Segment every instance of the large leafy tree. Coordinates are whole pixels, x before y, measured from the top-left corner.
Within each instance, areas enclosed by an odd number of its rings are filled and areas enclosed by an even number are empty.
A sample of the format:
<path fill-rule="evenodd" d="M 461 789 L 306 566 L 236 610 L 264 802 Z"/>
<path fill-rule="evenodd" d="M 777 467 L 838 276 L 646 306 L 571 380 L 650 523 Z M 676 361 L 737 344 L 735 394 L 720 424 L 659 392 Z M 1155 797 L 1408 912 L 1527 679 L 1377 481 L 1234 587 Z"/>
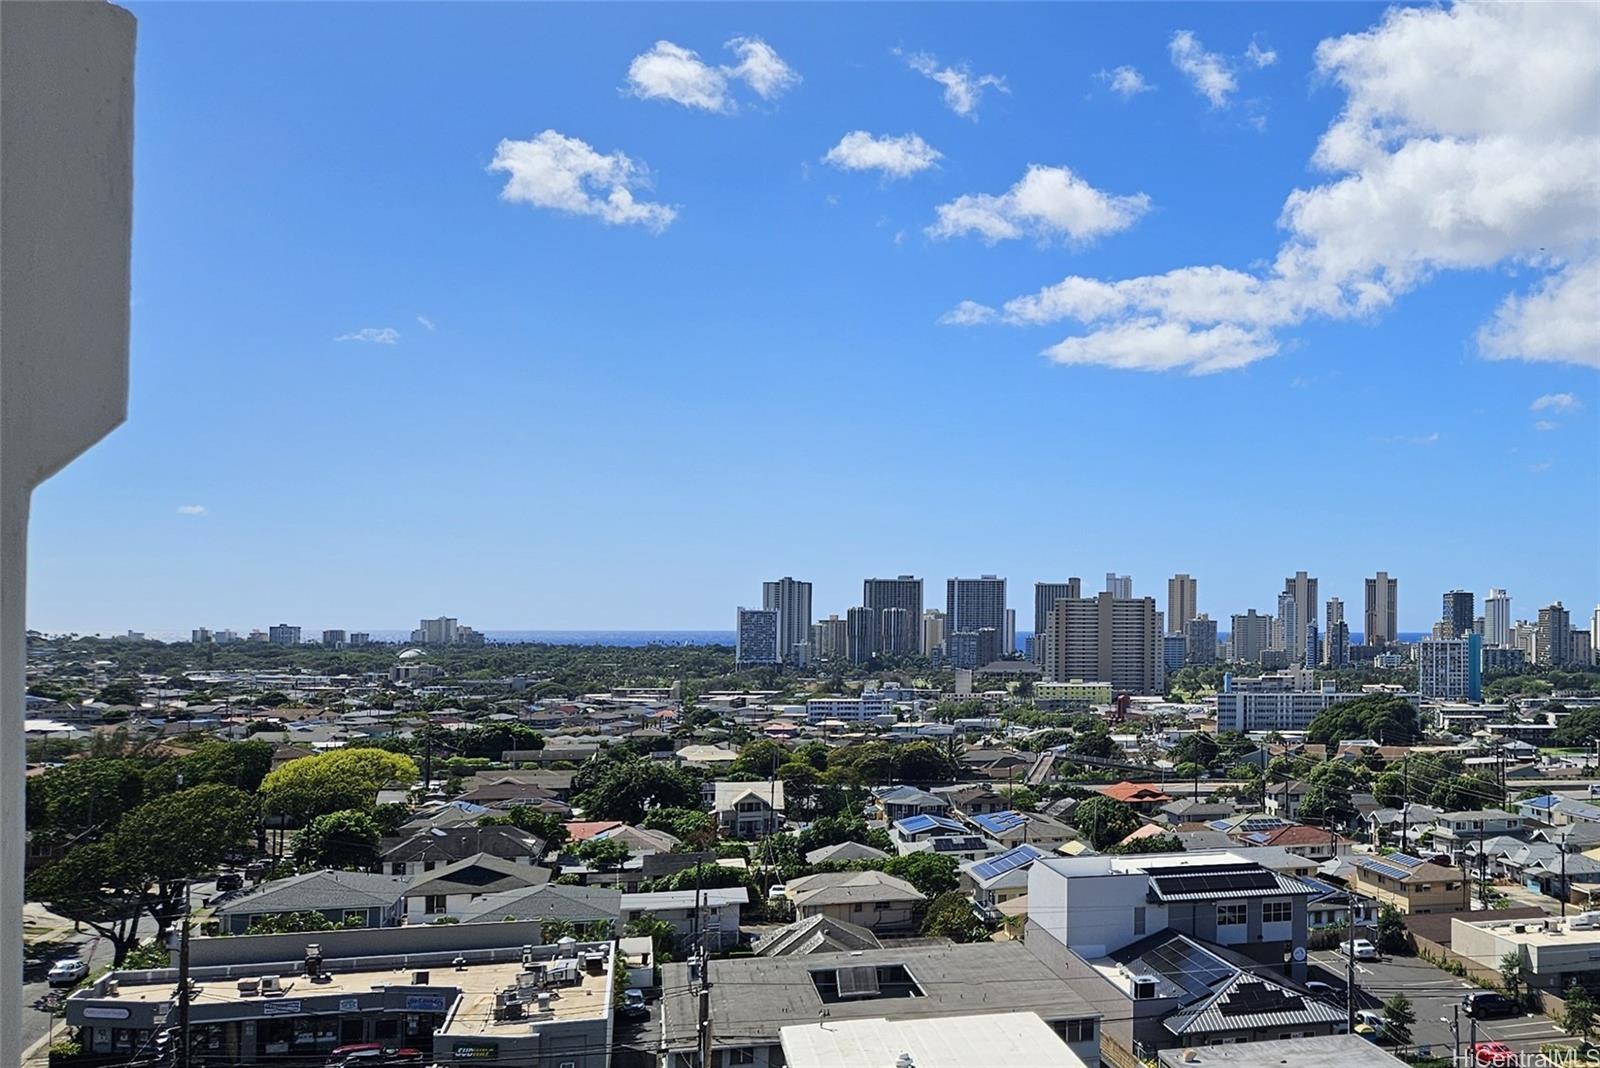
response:
<path fill-rule="evenodd" d="M 956 862 L 954 858 L 926 852 L 920 852 L 893 857 L 883 862 L 882 869 L 885 873 L 906 880 L 930 899 L 957 889 L 958 883 Z"/>
<path fill-rule="evenodd" d="M 642 820 L 646 812 L 653 808 L 696 808 L 701 802 L 699 780 L 692 774 L 666 764 L 647 760 L 632 760 L 624 762 L 608 762 L 598 778 L 574 799 L 589 819 L 613 819 L 632 824 Z"/>
<path fill-rule="evenodd" d="M 146 791 L 151 795 L 212 783 L 228 785 L 247 792 L 256 791 L 271 768 L 273 747 L 267 742 L 246 740 L 237 742 L 206 741 L 187 756 L 157 763 L 150 768 L 146 776 Z"/>
<path fill-rule="evenodd" d="M 560 817 L 529 805 L 514 805 L 503 814 L 484 816 L 477 821 L 477 826 L 511 825 L 535 835 L 544 843 L 547 849 L 556 849 L 566 842 L 569 832 Z"/>
<path fill-rule="evenodd" d="M 161 796 L 138 807 L 125 818 L 109 840 L 118 865 L 142 877 L 151 888 L 149 908 L 161 932 L 182 912 L 185 881 L 214 869 L 226 854 L 252 837 L 256 821 L 256 803 L 252 796 L 227 785 L 209 784 Z"/>
<path fill-rule="evenodd" d="M 112 964 L 120 966 L 138 940 L 137 926 L 148 905 L 148 884 L 141 875 L 125 864 L 109 842 L 98 842 L 71 849 L 60 859 L 31 874 L 24 885 L 27 898 L 44 904 L 53 913 L 89 927 L 112 947 Z"/>
<path fill-rule="evenodd" d="M 360 810 L 347 809 L 314 817 L 300 833 L 295 844 L 296 853 L 307 862 L 321 867 L 362 870 L 371 868 L 377 862 L 380 832 L 372 816 Z"/>
<path fill-rule="evenodd" d="M 964 895 L 954 891 L 938 895 L 930 902 L 924 915 L 922 934 L 931 937 L 941 937 L 962 943 L 987 940 L 991 932 L 976 916 L 971 903 Z"/>
<path fill-rule="evenodd" d="M 266 775 L 259 789 L 266 814 L 284 817 L 301 827 L 317 816 L 346 809 L 368 810 L 373 806 L 378 789 L 391 782 L 412 783 L 418 779 L 417 764 L 408 756 L 373 748 L 346 748 L 293 760 Z"/>
<path fill-rule="evenodd" d="M 1421 738 L 1417 709 L 1402 697 L 1391 694 L 1370 694 L 1348 701 L 1335 704 L 1313 718 L 1307 729 L 1307 740 L 1331 746 L 1344 739 L 1371 738 L 1384 745 L 1411 745 Z"/>
<path fill-rule="evenodd" d="M 1125 804 L 1105 796 L 1097 796 L 1080 801 L 1072 810 L 1071 821 L 1074 827 L 1089 838 L 1091 844 L 1097 851 L 1118 843 L 1142 824 L 1135 812 Z"/>
<path fill-rule="evenodd" d="M 142 760 L 120 757 L 102 758 L 91 757 L 70 761 L 27 782 L 27 818 L 30 831 L 60 840 L 82 835 L 102 834 L 114 827 L 126 813 L 136 807 L 144 798 L 146 765 Z"/>

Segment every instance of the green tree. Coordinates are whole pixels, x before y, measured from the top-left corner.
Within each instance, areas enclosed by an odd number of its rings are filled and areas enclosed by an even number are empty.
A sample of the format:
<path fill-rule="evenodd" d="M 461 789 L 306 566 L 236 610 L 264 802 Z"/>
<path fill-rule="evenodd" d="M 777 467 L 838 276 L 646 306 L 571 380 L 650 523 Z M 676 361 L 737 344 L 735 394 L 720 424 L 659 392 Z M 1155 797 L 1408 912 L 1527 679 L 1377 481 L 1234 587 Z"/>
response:
<path fill-rule="evenodd" d="M 858 816 L 841 815 L 819 818 L 798 834 L 797 851 L 802 855 L 824 847 L 845 842 L 854 842 L 891 852 L 894 846 L 886 832 L 879 829 L 869 829 L 863 819 Z"/>
<path fill-rule="evenodd" d="M 1600 738 L 1600 707 L 1587 707 L 1574 710 L 1558 720 L 1556 729 L 1552 734 L 1557 745 L 1568 747 L 1583 747 L 1592 746 L 1595 741 Z M 1551 711 L 1551 705 L 1547 704 L 1543 710 L 1547 713 Z"/>
<path fill-rule="evenodd" d="M 1331 746 L 1342 740 L 1360 738 L 1371 738 L 1385 745 L 1414 745 L 1421 737 L 1416 708 L 1403 698 L 1392 694 L 1376 693 L 1333 705 L 1313 718 L 1307 729 L 1307 741 Z"/>
<path fill-rule="evenodd" d="M 625 762 L 611 762 L 594 783 L 574 799 L 589 820 L 616 820 L 636 825 L 651 808 L 693 808 L 700 804 L 699 780 L 692 774 L 666 764 L 648 760 L 633 760 Z"/>
<path fill-rule="evenodd" d="M 1381 952 L 1389 954 L 1407 954 L 1410 950 L 1409 933 L 1405 925 L 1403 914 L 1393 905 L 1385 903 L 1380 906 L 1377 928 L 1378 947 Z"/>
<path fill-rule="evenodd" d="M 953 891 L 936 896 L 928 905 L 924 915 L 921 932 L 924 936 L 947 938 L 959 944 L 987 940 L 991 930 L 975 915 L 971 902 L 962 894 Z"/>
<path fill-rule="evenodd" d="M 1185 851 L 1182 841 L 1174 834 L 1168 833 L 1124 843 L 1120 842 L 1110 845 L 1101 852 L 1111 855 L 1128 855 L 1162 853 L 1176 853 Z"/>
<path fill-rule="evenodd" d="M 1185 735 L 1174 747 L 1169 755 L 1174 762 L 1198 764 L 1200 768 L 1209 768 L 1215 764 L 1220 754 L 1221 750 L 1216 740 L 1209 734 L 1202 732 Z"/>
<path fill-rule="evenodd" d="M 1119 747 L 1102 725 L 1089 730 L 1080 731 L 1069 745 L 1070 752 L 1079 755 L 1106 759 L 1116 756 L 1119 751 Z"/>
<path fill-rule="evenodd" d="M 61 858 L 29 875 L 25 884 L 25 895 L 30 900 L 43 903 L 51 912 L 92 929 L 111 946 L 113 966 L 120 966 L 138 940 L 137 926 L 148 905 L 147 882 L 142 875 L 123 864 L 110 843 L 101 841 L 71 849 Z"/>
<path fill-rule="evenodd" d="M 485 816 L 476 821 L 478 826 L 511 825 L 535 835 L 543 841 L 547 850 L 559 849 L 568 840 L 569 832 L 561 818 L 530 805 L 512 805 L 505 813 Z"/>
<path fill-rule="evenodd" d="M 905 880 L 930 899 L 942 894 L 956 890 L 958 885 L 957 864 L 953 857 L 936 855 L 930 852 L 918 852 L 890 858 L 882 863 L 882 869 L 885 873 Z"/>
<path fill-rule="evenodd" d="M 687 848 L 696 849 L 705 848 L 715 837 L 715 829 L 710 814 L 702 810 L 687 808 L 657 808 L 647 813 L 641 825 L 647 829 L 658 830 L 672 835 L 684 843 Z"/>
<path fill-rule="evenodd" d="M 1506 952 L 1500 959 L 1498 968 L 1502 983 L 1508 996 L 1520 1003 L 1522 987 L 1525 973 L 1523 962 L 1519 951 Z"/>
<path fill-rule="evenodd" d="M 1079 802 L 1072 810 L 1071 819 L 1073 826 L 1087 837 L 1094 848 L 1100 850 L 1119 842 L 1142 824 L 1136 813 L 1125 804 L 1105 796 L 1095 796 Z"/>
<path fill-rule="evenodd" d="M 86 757 L 72 761 L 27 780 L 27 821 L 31 833 L 58 842 L 87 833 L 106 833 L 143 800 L 145 787 L 145 765 L 138 760 L 119 757 L 109 758 Z"/>
<path fill-rule="evenodd" d="M 1571 1035 L 1576 1035 L 1587 1041 L 1594 1032 L 1596 1011 L 1595 1004 L 1590 995 L 1578 982 L 1574 981 L 1565 992 L 1565 1007 L 1562 1019 L 1562 1026 Z"/>
<path fill-rule="evenodd" d="M 102 704 L 140 706 L 142 699 L 142 691 L 136 682 L 122 680 L 112 682 L 100 690 L 97 696 L 97 701 Z"/>
<path fill-rule="evenodd" d="M 380 833 L 377 824 L 368 813 L 353 809 L 346 809 L 314 817 L 297 837 L 295 852 L 303 861 L 320 867 L 362 870 L 370 869 L 377 861 Z"/>
<path fill-rule="evenodd" d="M 283 816 L 301 827 L 317 816 L 347 809 L 370 810 L 378 790 L 391 782 L 412 783 L 418 779 L 417 765 L 411 757 L 379 749 L 362 747 L 341 749 L 293 760 L 270 772 L 262 781 L 260 793 L 267 814 Z"/>
<path fill-rule="evenodd" d="M 749 776 L 764 779 L 770 775 L 776 767 L 789 759 L 789 752 L 783 745 L 769 739 L 758 739 L 745 745 L 730 768 L 730 774 L 737 776 Z"/>
<path fill-rule="evenodd" d="M 182 911 L 186 881 L 216 869 L 226 854 L 252 838 L 257 817 L 255 798 L 230 786 L 207 784 L 152 799 L 128 814 L 107 841 L 113 851 L 116 867 L 152 886 L 148 908 L 162 934 Z"/>
<path fill-rule="evenodd" d="M 249 935 L 294 933 L 333 930 L 337 926 L 321 912 L 313 911 L 266 914 L 255 917 L 245 933 Z"/>
<path fill-rule="evenodd" d="M 259 707 L 275 708 L 291 703 L 288 695 L 280 691 L 268 691 L 257 697 L 255 702 Z"/>
<path fill-rule="evenodd" d="M 628 921 L 624 929 L 624 934 L 629 937 L 651 937 L 654 961 L 658 965 L 675 960 L 678 947 L 676 930 L 670 922 L 648 913 L 643 913 Z"/>
<path fill-rule="evenodd" d="M 599 838 L 590 838 L 578 844 L 573 851 L 576 856 L 592 867 L 598 870 L 616 869 L 626 862 L 631 854 L 627 845 L 621 841 Z"/>
<path fill-rule="evenodd" d="M 1411 1028 L 1416 1019 L 1411 1000 L 1403 993 L 1397 993 L 1384 1005 L 1385 1033 L 1396 1045 L 1406 1046 L 1411 1044 Z"/>

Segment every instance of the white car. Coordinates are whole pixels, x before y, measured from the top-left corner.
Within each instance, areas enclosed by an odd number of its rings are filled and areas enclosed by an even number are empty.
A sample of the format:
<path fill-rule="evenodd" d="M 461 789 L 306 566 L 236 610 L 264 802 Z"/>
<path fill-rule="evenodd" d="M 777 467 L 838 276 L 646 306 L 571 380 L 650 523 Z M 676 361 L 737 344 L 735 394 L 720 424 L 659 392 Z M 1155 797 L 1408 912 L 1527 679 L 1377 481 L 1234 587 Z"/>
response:
<path fill-rule="evenodd" d="M 89 967 L 87 963 L 77 959 L 70 958 L 59 960 L 51 966 L 47 974 L 47 982 L 51 987 L 75 985 L 88 975 Z"/>
<path fill-rule="evenodd" d="M 1379 954 L 1375 945 L 1367 939 L 1358 938 L 1351 941 L 1347 941 L 1340 944 L 1340 952 L 1353 956 L 1357 960 L 1379 960 Z"/>

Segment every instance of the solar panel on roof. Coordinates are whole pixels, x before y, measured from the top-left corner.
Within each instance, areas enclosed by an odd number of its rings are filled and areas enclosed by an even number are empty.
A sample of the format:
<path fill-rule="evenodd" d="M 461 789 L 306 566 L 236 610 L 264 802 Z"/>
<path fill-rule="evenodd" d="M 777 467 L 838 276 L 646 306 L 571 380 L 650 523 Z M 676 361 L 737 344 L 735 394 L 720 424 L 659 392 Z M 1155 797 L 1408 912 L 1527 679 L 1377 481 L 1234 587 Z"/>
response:
<path fill-rule="evenodd" d="M 1041 851 L 1030 845 L 1022 844 L 1004 853 L 975 865 L 972 869 L 973 876 L 980 879 L 990 879 L 1026 865 L 1044 855 Z"/>
<path fill-rule="evenodd" d="M 1237 986 L 1218 1007 L 1224 1016 L 1290 1012 L 1303 1010 L 1305 1006 L 1303 997 L 1277 986 L 1254 982 Z"/>
<path fill-rule="evenodd" d="M 839 998 L 850 998 L 873 997 L 880 993 L 877 966 L 864 965 L 839 968 L 835 973 Z"/>
<path fill-rule="evenodd" d="M 1365 860 L 1361 866 L 1386 877 L 1398 880 L 1404 880 L 1410 877 L 1413 873 L 1410 869 L 1391 864 L 1383 860 Z"/>
<path fill-rule="evenodd" d="M 1142 958 L 1150 967 L 1196 996 L 1208 993 L 1218 982 L 1235 974 L 1235 970 L 1204 951 L 1181 939 L 1174 939 L 1144 953 Z"/>
<path fill-rule="evenodd" d="M 1389 854 L 1384 858 L 1409 868 L 1414 868 L 1426 862 L 1423 859 L 1407 854 L 1399 852 Z"/>

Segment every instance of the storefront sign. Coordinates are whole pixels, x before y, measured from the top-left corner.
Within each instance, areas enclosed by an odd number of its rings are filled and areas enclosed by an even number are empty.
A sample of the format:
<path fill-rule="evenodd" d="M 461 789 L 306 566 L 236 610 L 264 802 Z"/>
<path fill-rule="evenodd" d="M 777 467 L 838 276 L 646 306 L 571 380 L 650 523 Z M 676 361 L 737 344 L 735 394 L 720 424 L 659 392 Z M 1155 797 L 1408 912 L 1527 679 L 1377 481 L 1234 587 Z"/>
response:
<path fill-rule="evenodd" d="M 262 1015 L 269 1016 L 295 1015 L 300 1013 L 302 1004 L 300 1000 L 290 1000 L 268 1001 L 262 1002 Z"/>
<path fill-rule="evenodd" d="M 340 1012 L 355 1012 L 359 1011 L 359 999 L 355 998 L 340 998 L 338 1006 Z"/>
<path fill-rule="evenodd" d="M 445 997 L 436 995 L 407 995 L 405 1002 L 406 1011 L 423 1012 L 444 1012 L 446 1008 Z"/>
<path fill-rule="evenodd" d="M 90 1006 L 82 1010 L 83 1017 L 93 1019 L 127 1019 L 130 1014 L 129 1009 L 125 1007 L 104 1007 Z"/>
<path fill-rule="evenodd" d="M 459 1061 L 497 1060 L 498 1056 L 498 1046 L 490 1044 L 463 1044 L 455 1044 L 452 1049 L 452 1059 Z"/>

